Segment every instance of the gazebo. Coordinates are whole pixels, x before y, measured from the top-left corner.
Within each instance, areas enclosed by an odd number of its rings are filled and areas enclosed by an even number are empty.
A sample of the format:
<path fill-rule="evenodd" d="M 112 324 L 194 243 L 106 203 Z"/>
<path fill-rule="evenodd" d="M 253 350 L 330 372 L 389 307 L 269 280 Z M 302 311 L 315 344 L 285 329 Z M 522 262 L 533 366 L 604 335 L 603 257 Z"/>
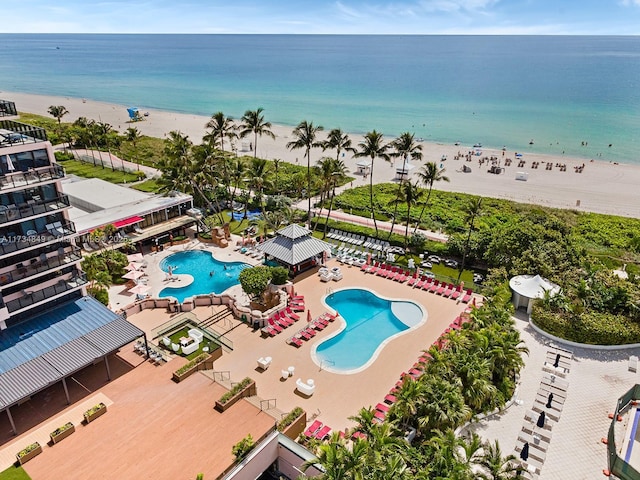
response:
<path fill-rule="evenodd" d="M 331 252 L 331 245 L 324 241 L 313 237 L 311 231 L 297 224 L 292 224 L 277 231 L 275 237 L 264 242 L 258 245 L 257 248 L 265 253 L 265 256 L 290 269 L 294 276 L 301 272 L 309 269 L 323 262 L 323 258 L 327 252 Z"/>
<path fill-rule="evenodd" d="M 510 279 L 509 285 L 513 293 L 513 302 L 516 309 L 521 308 L 526 308 L 526 312 L 530 315 L 534 300 L 543 298 L 547 290 L 553 296 L 560 292 L 559 286 L 543 278 L 539 275 L 519 275 Z"/>

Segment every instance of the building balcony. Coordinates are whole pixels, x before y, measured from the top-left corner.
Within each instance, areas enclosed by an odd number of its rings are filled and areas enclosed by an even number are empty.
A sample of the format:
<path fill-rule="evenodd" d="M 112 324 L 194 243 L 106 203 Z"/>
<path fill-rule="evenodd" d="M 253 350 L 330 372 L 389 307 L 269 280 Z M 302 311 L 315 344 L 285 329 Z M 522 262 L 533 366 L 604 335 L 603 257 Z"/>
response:
<path fill-rule="evenodd" d="M 64 169 L 59 165 L 55 164 L 50 166 L 30 170 L 26 172 L 20 171 L 6 174 L 0 177 L 0 191 L 8 191 L 14 189 L 21 189 L 30 186 L 42 183 L 54 181 L 64 177 Z"/>
<path fill-rule="evenodd" d="M 62 268 L 82 260 L 81 251 L 78 247 L 72 246 L 66 249 L 61 247 L 55 255 L 49 256 L 43 253 L 39 258 L 33 258 L 30 263 L 18 263 L 11 269 L 0 273 L 0 286 L 3 287 L 18 282 L 24 281 L 46 272 Z"/>
<path fill-rule="evenodd" d="M 38 215 L 51 213 L 64 208 L 70 207 L 70 201 L 67 195 L 62 194 L 55 199 L 44 201 L 28 200 L 25 204 L 17 205 L 0 205 L 0 224 L 12 222 L 17 222 L 25 218 L 31 218 Z"/>
<path fill-rule="evenodd" d="M 46 231 L 42 232 L 30 231 L 26 232 L 26 235 L 20 235 L 13 233 L 6 233 L 6 227 L 4 233 L 0 234 L 0 257 L 19 251 L 31 248 L 42 246 L 52 242 L 65 240 L 67 237 L 75 235 L 76 230 L 74 224 L 70 222 L 63 224 L 60 222 L 51 223 L 46 225 Z"/>
<path fill-rule="evenodd" d="M 36 305 L 79 289 L 83 288 L 88 282 L 84 274 L 79 272 L 66 279 L 60 279 L 55 284 L 47 286 L 38 290 L 23 290 L 18 298 L 6 301 L 5 304 L 9 313 L 12 314 L 16 312 Z"/>
<path fill-rule="evenodd" d="M 13 146 L 17 144 L 23 144 L 47 141 L 47 138 L 45 129 L 25 124 L 12 120 L 0 120 L 0 148 L 9 146 Z"/>

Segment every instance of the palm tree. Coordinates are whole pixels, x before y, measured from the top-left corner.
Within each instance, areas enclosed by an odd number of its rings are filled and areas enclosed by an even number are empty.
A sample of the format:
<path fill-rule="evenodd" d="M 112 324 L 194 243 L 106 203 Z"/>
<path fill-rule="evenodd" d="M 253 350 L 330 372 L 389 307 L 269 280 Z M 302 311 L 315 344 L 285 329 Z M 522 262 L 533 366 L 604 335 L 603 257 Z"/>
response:
<path fill-rule="evenodd" d="M 234 187 L 231 194 L 231 208 L 233 209 L 234 200 L 236 193 L 237 189 L 245 175 L 246 170 L 246 166 L 243 160 L 239 158 L 235 158 L 232 164 L 230 177 Z"/>
<path fill-rule="evenodd" d="M 389 147 L 389 144 L 383 144 L 383 134 L 373 130 L 365 135 L 363 141 L 358 144 L 360 150 L 355 153 L 355 157 L 368 157 L 371 159 L 370 182 L 369 190 L 370 196 L 370 208 L 376 234 L 376 238 L 378 235 L 378 229 L 374 211 L 373 192 L 373 182 L 374 162 L 377 157 L 381 158 L 389 162 L 390 157 L 386 152 Z"/>
<path fill-rule="evenodd" d="M 400 183 L 400 188 L 396 195 L 397 196 L 393 203 L 395 204 L 396 212 L 397 214 L 397 207 L 400 203 L 404 203 L 407 207 L 407 215 L 405 233 L 405 249 L 408 244 L 408 234 L 411 215 L 411 210 L 412 206 L 416 205 L 424 193 L 422 189 L 419 188 L 417 182 L 404 181 Z M 392 228 L 389 236 L 390 238 L 396 218 L 394 214 Z"/>
<path fill-rule="evenodd" d="M 474 197 L 470 201 L 464 209 L 465 217 L 465 221 L 468 225 L 468 234 L 465 243 L 462 261 L 459 267 L 459 271 L 456 284 L 460 282 L 460 278 L 464 269 L 466 259 L 468 252 L 469 244 L 472 232 L 473 232 L 475 219 L 481 214 L 482 202 L 482 197 Z"/>
<path fill-rule="evenodd" d="M 239 127 L 240 131 L 239 135 L 243 138 L 253 132 L 254 137 L 253 148 L 254 158 L 256 158 L 257 150 L 257 142 L 258 136 L 266 135 L 274 139 L 275 139 L 274 133 L 270 130 L 272 126 L 271 122 L 266 122 L 263 113 L 264 109 L 261 107 L 256 110 L 247 110 L 242 118 L 242 122 Z"/>
<path fill-rule="evenodd" d="M 225 137 L 230 140 L 235 137 L 235 132 L 237 128 L 232 117 L 226 117 L 223 112 L 220 111 L 213 114 L 206 125 L 206 128 L 211 128 L 216 137 L 220 139 L 220 150 L 224 153 L 224 145 Z"/>
<path fill-rule="evenodd" d="M 257 196 L 260 203 L 262 215 L 264 212 L 263 191 L 266 186 L 270 185 L 268 165 L 267 160 L 263 159 L 253 158 L 249 167 L 249 172 L 248 170 L 249 178 L 248 183 L 250 188 L 252 188 L 254 192 L 254 196 Z"/>
<path fill-rule="evenodd" d="M 418 174 L 419 177 L 423 184 L 428 187 L 428 193 L 427 198 L 424 204 L 414 231 L 415 234 L 422 220 L 423 215 L 429 201 L 434 183 L 441 181 L 449 182 L 450 181 L 448 177 L 444 176 L 445 170 L 444 168 L 439 169 L 435 162 L 427 162 Z"/>
<path fill-rule="evenodd" d="M 61 118 L 65 115 L 69 113 L 65 106 L 60 105 L 60 106 L 51 105 L 48 109 L 48 113 L 57 119 L 59 127 L 61 124 Z"/>
<path fill-rule="evenodd" d="M 326 172 L 328 179 L 328 183 L 326 187 L 327 195 L 330 196 L 330 201 L 323 233 L 323 239 L 326 238 L 327 230 L 335 196 L 335 191 L 338 181 L 346 175 L 347 169 L 343 161 L 338 159 L 328 158 L 320 161 L 320 168 L 322 172 Z"/>
<path fill-rule="evenodd" d="M 295 149 L 304 148 L 307 161 L 307 186 L 308 208 L 308 223 L 310 229 L 311 227 L 311 179 L 310 156 L 311 148 L 322 146 L 322 143 L 316 140 L 317 133 L 323 130 L 323 126 L 314 126 L 312 122 L 308 122 L 304 119 L 292 132 L 296 140 L 287 143 L 286 147 L 291 150 Z"/>
<path fill-rule="evenodd" d="M 515 464 L 516 457 L 510 454 L 503 457 L 498 441 L 496 439 L 494 443 L 488 442 L 484 444 L 483 449 L 484 453 L 479 463 L 487 471 L 479 477 L 486 480 L 519 480 L 524 478 L 523 473 L 522 466 Z"/>
<path fill-rule="evenodd" d="M 129 127 L 125 132 L 126 140 L 132 143 L 134 151 L 134 156 L 137 165 L 137 169 L 140 170 L 140 166 L 138 161 L 137 150 L 137 142 L 141 137 L 141 133 L 137 128 L 133 127 Z"/>
<path fill-rule="evenodd" d="M 322 143 L 323 150 L 330 149 L 336 149 L 336 160 L 339 160 L 341 152 L 348 151 L 352 153 L 356 153 L 356 149 L 352 147 L 352 142 L 348 135 L 338 128 L 331 130 L 328 134 L 327 140 Z"/>

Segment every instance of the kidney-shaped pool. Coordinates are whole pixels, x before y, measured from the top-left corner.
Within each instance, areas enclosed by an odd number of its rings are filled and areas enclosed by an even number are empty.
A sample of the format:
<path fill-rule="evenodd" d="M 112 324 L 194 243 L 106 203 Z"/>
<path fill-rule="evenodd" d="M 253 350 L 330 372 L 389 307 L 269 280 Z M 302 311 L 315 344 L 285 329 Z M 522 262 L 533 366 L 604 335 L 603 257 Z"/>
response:
<path fill-rule="evenodd" d="M 395 337 L 402 334 L 423 323 L 426 319 L 425 313 L 419 305 L 409 300 L 399 300 L 383 298 L 369 290 L 349 288 L 333 292 L 324 298 L 325 303 L 340 314 L 344 321 L 343 328 L 335 335 L 319 343 L 312 351 L 312 356 L 317 364 L 325 370 L 337 373 L 355 373 L 363 370 L 373 362 L 385 344 Z"/>

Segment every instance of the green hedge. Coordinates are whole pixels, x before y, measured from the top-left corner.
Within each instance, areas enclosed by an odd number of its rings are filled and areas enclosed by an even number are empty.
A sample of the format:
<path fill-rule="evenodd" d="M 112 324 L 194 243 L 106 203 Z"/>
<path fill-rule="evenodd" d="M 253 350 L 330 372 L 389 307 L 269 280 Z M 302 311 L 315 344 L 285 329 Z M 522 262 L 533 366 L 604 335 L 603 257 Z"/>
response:
<path fill-rule="evenodd" d="M 277 425 L 277 430 L 281 432 L 288 426 L 290 425 L 299 417 L 305 412 L 301 407 L 296 407 L 292 410 L 283 418 L 280 421 Z"/>
<path fill-rule="evenodd" d="M 201 363 L 206 360 L 209 356 L 210 355 L 206 353 L 202 353 L 196 357 L 179 369 L 175 372 L 177 376 L 181 375 L 198 364 Z"/>
<path fill-rule="evenodd" d="M 587 312 L 572 316 L 546 311 L 539 307 L 534 307 L 532 314 L 532 321 L 540 328 L 550 334 L 573 342 L 596 345 L 622 345 L 636 343 L 640 343 L 640 326 L 637 322 L 622 315 L 617 315 L 609 313 Z"/>

